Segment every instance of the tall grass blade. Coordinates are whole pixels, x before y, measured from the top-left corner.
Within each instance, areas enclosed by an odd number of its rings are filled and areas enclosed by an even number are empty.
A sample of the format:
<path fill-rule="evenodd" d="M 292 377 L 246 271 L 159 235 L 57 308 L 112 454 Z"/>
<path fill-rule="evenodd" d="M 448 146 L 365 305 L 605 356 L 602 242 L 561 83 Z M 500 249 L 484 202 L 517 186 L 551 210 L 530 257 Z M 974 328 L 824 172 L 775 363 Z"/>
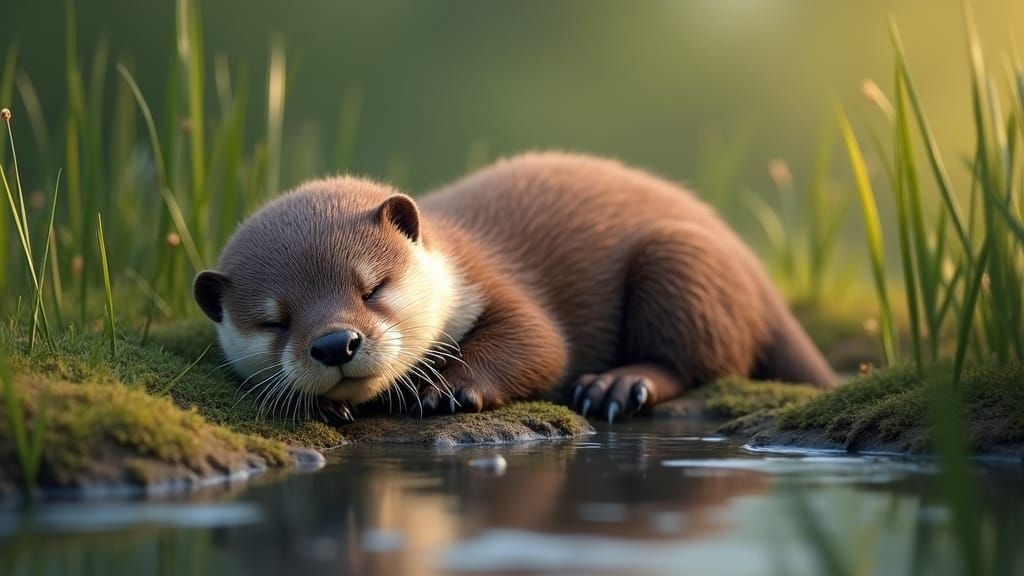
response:
<path fill-rule="evenodd" d="M 895 151 L 897 155 L 895 188 L 897 215 L 897 222 L 901 262 L 910 324 L 911 343 L 916 372 L 920 375 L 922 371 L 922 355 L 917 280 L 920 276 L 915 273 L 915 263 L 911 248 L 910 229 L 912 225 L 910 221 L 912 217 L 909 213 L 915 208 L 908 206 L 909 189 L 912 177 L 907 173 L 913 170 L 912 157 L 908 159 L 905 153 L 910 144 L 904 140 L 905 132 L 905 120 L 903 112 L 899 105 L 902 100 L 902 90 L 901 83 L 897 78 L 897 125 Z M 918 260 L 919 272 L 923 264 Z"/>
<path fill-rule="evenodd" d="M 7 50 L 4 60 L 2 71 L 0 71 L 0 107 L 8 107 L 12 105 L 13 90 L 19 49 L 19 44 L 15 41 L 10 44 Z M 6 148 L 6 143 L 0 138 L 0 161 L 5 156 Z"/>
<path fill-rule="evenodd" d="M 20 72 L 16 77 L 15 82 L 33 132 L 39 162 L 44 168 L 44 173 L 48 173 L 49 168 L 52 167 L 52 148 L 49 137 L 49 131 L 40 100 L 34 85 L 28 75 Z"/>
<path fill-rule="evenodd" d="M 146 124 L 152 152 L 157 179 L 160 186 L 165 188 L 168 184 L 167 175 L 164 163 L 164 157 L 151 111 L 134 78 L 125 66 L 119 63 L 116 68 L 130 88 Z"/>
<path fill-rule="evenodd" d="M 189 228 L 182 211 L 172 193 L 166 188 L 161 188 L 161 194 L 169 213 L 181 239 L 182 244 L 185 248 L 194 272 L 198 272 L 204 268 L 203 260 L 190 233 Z"/>
<path fill-rule="evenodd" d="M 177 42 L 179 62 L 186 84 L 188 117 L 187 118 L 191 171 L 191 192 L 189 199 L 191 206 L 191 221 L 195 229 L 195 238 L 199 246 L 203 246 L 209 236 L 207 212 L 209 205 L 209 198 L 207 192 L 205 125 L 204 114 L 204 70 L 198 8 L 192 0 L 177 0 Z"/>
<path fill-rule="evenodd" d="M 841 105 L 836 102 L 836 113 L 842 136 L 849 158 L 859 198 L 868 244 L 874 281 L 879 302 L 880 328 L 884 359 L 887 365 L 895 364 L 897 358 L 895 328 L 886 287 L 886 276 L 884 264 L 884 246 L 881 226 L 872 188 L 861 150 L 847 116 Z"/>
<path fill-rule="evenodd" d="M 761 226 L 769 242 L 771 249 L 771 253 L 779 259 L 783 258 L 786 242 L 786 231 L 781 219 L 775 210 L 763 199 L 759 195 L 749 194 L 743 198 L 746 204 Z M 780 260 L 776 265 L 784 265 Z"/>
<path fill-rule="evenodd" d="M 202 259 L 196 246 L 181 209 L 167 185 L 167 174 L 163 161 L 163 154 L 151 111 L 135 80 L 124 65 L 118 64 L 117 69 L 131 89 L 146 125 L 155 164 L 159 189 L 162 198 L 191 261 L 196 271 L 203 269 Z"/>
<path fill-rule="evenodd" d="M 75 4 L 73 0 L 67 0 L 65 6 L 65 74 L 67 85 L 67 108 L 64 139 L 64 169 L 69 220 L 72 236 L 81 251 L 78 255 L 83 263 L 77 278 L 79 301 L 79 321 L 84 324 L 86 320 L 87 288 L 90 271 L 89 262 L 93 251 L 86 249 L 90 242 L 86 217 L 90 212 L 85 209 L 86 198 L 83 194 L 83 182 L 81 160 L 81 133 L 85 128 L 85 102 L 84 89 L 77 57 L 77 44 Z"/>
<path fill-rule="evenodd" d="M 27 268 L 35 295 L 39 294 L 41 290 L 39 282 L 40 278 L 36 271 L 31 245 L 31 237 L 28 228 L 28 223 L 24 207 L 25 203 L 23 192 L 18 178 L 17 195 L 17 203 L 12 191 L 2 162 L 0 162 L 0 181 L 5 191 L 11 213 L 21 245 Z M 11 124 L 11 112 L 5 108 L 0 113 L 0 119 L 6 124 L 16 178 L 17 178 L 18 169 L 16 152 Z M 49 333 L 49 326 L 45 314 L 45 309 L 41 309 L 44 329 Z M 33 324 L 33 332 L 35 329 L 35 324 Z"/>
<path fill-rule="evenodd" d="M 30 351 L 34 349 L 36 329 L 38 318 L 41 314 L 45 315 L 43 300 L 43 295 L 45 284 L 45 275 L 47 266 L 47 262 L 50 252 L 52 240 L 54 236 L 54 228 L 56 209 L 60 183 L 61 173 L 58 172 L 57 178 L 51 203 L 51 208 L 44 249 L 41 263 L 39 269 L 39 279 L 38 284 L 39 288 L 36 293 L 32 317 L 32 325 L 30 341 Z M 48 326 L 44 325 L 45 329 L 44 332 L 51 347 L 54 348 L 54 340 Z"/>
<path fill-rule="evenodd" d="M 267 89 L 268 104 L 267 113 L 267 170 L 265 182 L 265 198 L 270 198 L 279 191 L 280 183 L 281 145 L 284 117 L 284 111 L 286 87 L 286 63 L 284 49 L 280 38 L 275 38 L 271 47 L 270 62 L 268 74 Z"/>
<path fill-rule="evenodd" d="M 954 360 L 954 366 L 952 383 L 954 387 L 958 387 L 962 376 L 967 349 L 973 324 L 978 296 L 981 291 L 991 247 L 991 239 L 987 239 L 975 263 L 974 273 L 966 287 L 963 305 L 960 311 L 958 323 L 957 345 Z"/>
<path fill-rule="evenodd" d="M 8 49 L 4 62 L 3 70 L 0 74 L 0 107 L 6 107 L 10 105 L 13 91 L 13 80 L 17 63 L 18 45 L 15 41 Z M 7 222 L 6 218 L 0 218 L 0 255 L 7 255 Z M 9 271 L 5 265 L 0 271 L 0 293 L 7 293 L 7 285 L 11 280 L 8 276 Z M 5 161 L 6 142 L 0 137 L 0 165 Z M 6 308 L 6 303 L 2 304 Z"/>
<path fill-rule="evenodd" d="M 919 100 L 915 84 L 911 75 L 897 26 L 894 20 L 890 20 L 890 33 L 896 54 L 897 64 L 906 89 L 906 92 L 915 116 L 920 134 L 924 141 L 928 160 L 943 200 L 950 215 L 954 229 L 966 254 L 971 255 L 971 245 L 957 199 L 936 141 Z"/>
<path fill-rule="evenodd" d="M 101 214 L 97 214 L 97 239 L 102 269 L 102 274 L 104 289 L 106 314 L 107 318 L 109 343 L 112 356 L 117 356 L 116 325 L 112 289 L 109 270 L 107 253 Z"/>

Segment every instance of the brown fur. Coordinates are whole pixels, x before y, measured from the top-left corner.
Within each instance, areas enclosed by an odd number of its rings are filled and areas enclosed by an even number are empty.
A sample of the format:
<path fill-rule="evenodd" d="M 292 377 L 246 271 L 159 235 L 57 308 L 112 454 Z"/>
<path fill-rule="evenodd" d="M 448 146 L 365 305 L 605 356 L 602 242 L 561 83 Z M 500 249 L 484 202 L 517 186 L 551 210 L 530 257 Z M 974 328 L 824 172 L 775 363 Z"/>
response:
<path fill-rule="evenodd" d="M 362 262 L 380 276 L 399 277 L 407 265 L 406 237 L 379 223 L 382 218 L 401 229 L 415 225 L 423 248 L 442 257 L 470 299 L 455 303 L 450 316 L 477 305 L 471 328 L 458 339 L 463 363 L 448 362 L 441 371 L 463 409 L 480 410 L 544 393 L 563 383 L 572 383 L 573 404 L 582 411 L 599 410 L 611 420 L 677 396 L 687 389 L 720 376 L 734 374 L 834 385 L 833 373 L 792 316 L 751 251 L 707 205 L 676 185 L 609 160 L 571 154 L 527 154 L 497 163 L 419 200 L 419 214 L 405 206 L 399 218 L 388 217 L 380 207 L 395 191 L 351 178 L 313 182 L 279 201 L 279 209 L 256 215 L 231 241 L 219 265 L 231 287 L 222 295 L 227 309 L 252 310 L 268 290 L 285 297 L 289 310 L 304 310 L 302 324 L 293 327 L 298 351 L 330 324 L 371 323 L 355 298 L 348 263 Z M 428 412 L 445 407 L 437 390 L 425 385 L 420 395 Z M 198 289 L 197 298 L 209 315 L 212 297 Z M 238 322 L 253 327 L 252 313 L 239 313 Z"/>

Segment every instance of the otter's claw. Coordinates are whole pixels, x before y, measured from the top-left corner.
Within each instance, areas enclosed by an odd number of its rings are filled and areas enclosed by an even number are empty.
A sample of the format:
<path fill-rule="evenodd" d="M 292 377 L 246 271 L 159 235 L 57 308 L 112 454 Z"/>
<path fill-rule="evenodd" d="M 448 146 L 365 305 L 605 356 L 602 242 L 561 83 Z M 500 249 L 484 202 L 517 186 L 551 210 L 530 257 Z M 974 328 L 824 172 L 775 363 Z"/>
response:
<path fill-rule="evenodd" d="M 570 406 L 584 417 L 597 415 L 606 419 L 609 423 L 627 418 L 647 408 L 651 397 L 650 380 L 644 376 L 627 372 L 613 371 L 600 374 L 583 374 L 576 381 L 572 389 L 572 395 Z"/>
<path fill-rule="evenodd" d="M 617 402 L 613 400 L 608 404 L 607 411 L 607 419 L 609 423 L 612 423 L 619 412 L 620 408 Z"/>
<path fill-rule="evenodd" d="M 584 389 L 582 385 L 576 385 L 573 390 L 572 400 L 570 406 L 574 408 L 578 405 Z"/>
<path fill-rule="evenodd" d="M 645 406 L 648 399 L 649 393 L 646 386 L 642 383 L 640 383 L 634 387 L 634 394 L 633 392 L 634 399 L 637 405 L 641 408 Z"/>
<path fill-rule="evenodd" d="M 341 402 L 326 400 L 321 402 L 320 414 L 323 422 L 329 426 L 335 427 L 343 425 L 354 421 L 354 416 L 349 406 Z"/>

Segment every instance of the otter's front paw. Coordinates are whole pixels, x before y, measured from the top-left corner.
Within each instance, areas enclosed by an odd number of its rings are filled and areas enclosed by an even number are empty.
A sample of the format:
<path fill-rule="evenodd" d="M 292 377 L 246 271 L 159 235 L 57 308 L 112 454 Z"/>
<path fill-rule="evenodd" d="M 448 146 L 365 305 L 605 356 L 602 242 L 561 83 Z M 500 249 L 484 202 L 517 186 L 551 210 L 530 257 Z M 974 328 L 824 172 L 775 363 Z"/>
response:
<path fill-rule="evenodd" d="M 354 421 L 354 417 L 352 409 L 347 403 L 322 397 L 318 398 L 317 412 L 321 421 L 329 426 L 338 427 Z"/>
<path fill-rule="evenodd" d="M 571 396 L 570 407 L 585 417 L 589 416 L 606 418 L 610 422 L 628 417 L 647 407 L 653 383 L 645 376 L 627 373 L 609 372 L 601 374 L 582 374 L 570 388 Z"/>
<path fill-rule="evenodd" d="M 493 386 L 477 381 L 449 380 L 448 384 L 434 384 L 428 383 L 420 385 L 419 402 L 421 416 L 430 416 L 440 414 L 473 413 L 496 407 L 502 405 L 501 396 L 495 393 Z"/>

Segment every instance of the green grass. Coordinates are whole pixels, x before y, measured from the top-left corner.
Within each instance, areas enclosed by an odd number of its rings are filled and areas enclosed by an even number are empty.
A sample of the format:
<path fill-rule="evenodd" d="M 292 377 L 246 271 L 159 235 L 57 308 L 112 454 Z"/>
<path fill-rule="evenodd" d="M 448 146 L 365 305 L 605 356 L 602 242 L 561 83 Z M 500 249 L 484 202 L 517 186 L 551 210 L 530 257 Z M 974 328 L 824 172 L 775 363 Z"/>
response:
<path fill-rule="evenodd" d="M 826 124 L 819 142 L 812 176 L 804 194 L 798 192 L 788 165 L 779 158 L 769 163 L 769 171 L 776 188 L 776 205 L 758 195 L 752 194 L 745 196 L 748 207 L 760 225 L 768 242 L 768 255 L 770 271 L 791 302 L 804 306 L 822 306 L 827 296 L 834 303 L 836 292 L 842 290 L 849 281 L 852 267 L 838 267 L 837 250 L 838 232 L 848 209 L 851 197 L 845 188 L 833 186 L 829 179 L 834 136 L 831 124 Z"/>
<path fill-rule="evenodd" d="M 970 210 L 966 219 L 929 122 L 925 115 L 896 24 L 891 24 L 891 36 L 896 58 L 894 78 L 895 106 L 882 95 L 876 99 L 893 131 L 892 149 L 879 148 L 879 154 L 892 156 L 885 161 L 888 188 L 894 197 L 904 297 L 908 311 L 911 359 L 918 372 L 939 359 L 943 340 L 953 338 L 956 344 L 953 367 L 954 386 L 959 380 L 972 349 L 976 361 L 1022 361 L 1024 355 L 1024 236 L 1016 231 L 1024 229 L 1024 187 L 1020 178 L 1014 178 L 1021 155 L 1019 141 L 1024 108 L 1017 87 L 1024 74 L 1020 69 L 1011 72 L 1010 93 L 1002 97 L 994 91 L 968 8 L 965 17 L 970 54 L 972 117 L 976 131 L 975 156 L 969 161 L 973 176 Z M 881 249 L 884 244 L 875 206 L 875 191 L 865 169 L 862 151 L 842 109 L 839 116 L 859 193 L 879 300 L 883 309 L 888 309 L 887 276 Z M 888 364 L 893 365 L 901 361 L 895 342 L 895 327 L 889 321 L 882 335 Z M 921 169 L 916 153 L 918 144 L 926 151 L 927 169 Z M 1009 102 L 1009 118 L 1001 117 L 1002 102 Z M 943 272 L 951 265 L 952 274 Z"/>
<path fill-rule="evenodd" d="M 1024 356 L 1024 237 L 1024 185 L 1016 173 L 1021 155 L 1018 143 L 1023 133 L 1024 102 L 1019 91 L 1024 75 L 1019 65 L 1009 71 L 1008 94 L 1000 95 L 986 69 L 969 4 L 963 6 L 971 76 L 971 116 L 975 129 L 974 155 L 968 160 L 972 181 L 966 217 L 925 113 L 896 24 L 890 26 L 896 61 L 894 76 L 895 106 L 879 91 L 874 99 L 892 129 L 891 149 L 876 141 L 895 206 L 904 297 L 908 312 L 911 367 L 891 368 L 887 373 L 848 385 L 800 408 L 784 411 L 779 418 L 780 427 L 822 429 L 828 439 L 849 447 L 868 442 L 889 443 L 901 449 L 917 450 L 926 445 L 942 457 L 940 480 L 943 498 L 953 512 L 953 528 L 966 573 L 986 573 L 993 560 L 985 554 L 977 503 L 976 482 L 968 454 L 995 446 L 1024 443 L 1024 374 L 1020 369 Z M 860 147 L 842 108 L 839 117 L 859 192 L 880 306 L 890 310 L 873 185 L 867 176 Z M 889 367 L 901 363 L 892 321 L 883 330 L 883 345 Z M 943 360 L 943 342 L 952 339 L 956 347 L 951 359 Z M 928 167 L 920 168 L 917 147 L 924 148 Z M 990 368 L 969 369 L 969 361 Z M 1008 102 L 1009 116 L 1004 118 L 1001 111 Z"/>

